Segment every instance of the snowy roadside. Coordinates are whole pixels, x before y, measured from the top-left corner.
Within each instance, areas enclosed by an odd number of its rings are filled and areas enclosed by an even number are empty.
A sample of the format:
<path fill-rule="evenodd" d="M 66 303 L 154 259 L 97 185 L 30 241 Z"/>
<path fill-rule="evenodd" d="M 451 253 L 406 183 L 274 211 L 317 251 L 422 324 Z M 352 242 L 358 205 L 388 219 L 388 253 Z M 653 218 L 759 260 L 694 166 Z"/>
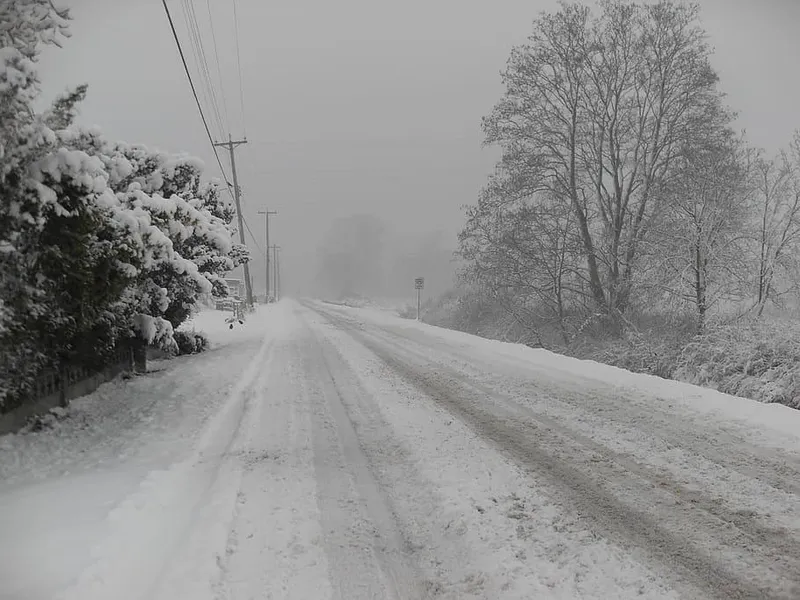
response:
<path fill-rule="evenodd" d="M 336 307 L 341 311 L 363 318 L 376 325 L 397 331 L 412 337 L 439 340 L 452 351 L 468 351 L 468 356 L 490 364 L 511 361 L 526 369 L 561 375 L 563 379 L 586 383 L 600 384 L 611 390 L 615 389 L 633 398 L 636 392 L 661 406 L 683 410 L 711 423 L 726 422 L 750 438 L 767 447 L 790 449 L 800 454 L 800 411 L 780 404 L 768 404 L 745 398 L 730 395 L 691 384 L 628 371 L 617 367 L 561 355 L 542 349 L 534 349 L 523 345 L 493 340 L 393 316 L 379 310 Z"/>
<path fill-rule="evenodd" d="M 248 341 L 258 340 L 263 336 L 264 330 L 263 326 L 267 324 L 268 320 L 276 305 L 257 305 L 255 313 L 246 315 L 244 326 L 236 323 L 232 329 L 225 320 L 232 315 L 231 311 L 220 311 L 209 308 L 205 308 L 193 315 L 179 327 L 179 330 L 190 332 L 196 331 L 205 333 L 210 339 L 212 349 L 217 349 L 232 345 L 239 345 Z"/>
<path fill-rule="evenodd" d="M 189 441 L 204 419 L 214 411 L 240 370 L 242 358 L 248 355 L 264 336 L 268 310 L 262 308 L 256 314 L 250 315 L 245 324 L 230 330 L 223 320 L 228 313 L 210 310 L 199 313 L 182 328 L 206 332 L 212 347 L 202 354 L 148 362 L 148 374 L 127 379 L 118 378 L 102 385 L 94 392 L 71 401 L 63 419 L 50 428 L 40 431 L 0 436 L 0 490 L 11 485 L 114 464 L 128 459 L 144 451 L 157 457 L 165 443 L 170 453 L 178 440 Z M 229 346 L 236 349 L 233 354 L 218 351 Z"/>
<path fill-rule="evenodd" d="M 402 311 L 409 309 L 414 302 L 412 299 L 406 298 L 382 298 L 384 297 L 372 298 L 355 297 L 336 300 L 322 300 L 322 302 L 332 305 L 352 308 L 367 309 L 388 313 L 393 315 L 397 315 Z"/>
<path fill-rule="evenodd" d="M 117 379 L 102 386 L 95 392 L 72 402 L 66 417 L 49 430 L 0 437 L 0 578 L 3 598 L 52 598 L 86 568 L 84 578 L 107 572 L 122 556 L 102 540 L 121 539 L 131 548 L 155 533 L 132 513 L 153 509 L 177 524 L 186 505 L 175 505 L 171 514 L 166 513 L 171 498 L 177 501 L 199 485 L 186 468 L 175 467 L 196 459 L 197 440 L 205 434 L 216 440 L 223 434 L 207 433 L 215 428 L 234 427 L 219 416 L 242 402 L 244 373 L 262 356 L 266 342 L 279 328 L 285 306 L 262 307 L 242 325 L 230 330 L 224 322 L 225 313 L 209 310 L 195 316 L 192 326 L 210 336 L 211 348 L 205 353 L 152 363 L 151 372 L 128 380 Z M 156 503 L 147 509 L 146 499 Z M 150 549 L 142 547 L 141 552 L 147 556 Z M 121 522 L 129 529 L 120 533 Z M 125 597 L 115 593 L 103 597 Z"/>

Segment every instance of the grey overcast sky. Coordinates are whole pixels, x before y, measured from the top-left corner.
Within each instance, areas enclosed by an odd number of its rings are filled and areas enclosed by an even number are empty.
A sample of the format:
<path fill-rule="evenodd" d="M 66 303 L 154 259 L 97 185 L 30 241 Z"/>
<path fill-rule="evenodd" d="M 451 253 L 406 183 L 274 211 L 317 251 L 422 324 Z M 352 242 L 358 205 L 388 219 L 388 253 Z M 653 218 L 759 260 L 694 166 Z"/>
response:
<path fill-rule="evenodd" d="M 314 249 L 335 216 L 369 212 L 385 219 L 401 233 L 439 231 L 450 246 L 462 222 L 462 204 L 473 202 L 496 156 L 481 146 L 480 120 L 502 93 L 499 75 L 512 46 L 524 42 L 536 13 L 556 7 L 552 0 L 237 0 L 244 98 L 244 121 L 240 106 L 231 0 L 193 0 L 211 72 L 219 90 L 208 12 L 210 4 L 224 81 L 229 127 L 235 138 L 246 133 L 249 144 L 237 151 L 237 164 L 244 193 L 244 214 L 259 242 L 263 239 L 263 220 L 256 212 L 266 206 L 279 212 L 272 228 L 273 240 L 282 246 L 287 282 L 301 288 L 314 276 Z M 74 0 L 60 3 L 71 7 L 73 36 L 62 49 L 47 49 L 39 65 L 46 102 L 68 86 L 86 82 L 90 92 L 82 110 L 81 123 L 100 126 L 109 137 L 167 150 L 184 151 L 203 158 L 211 174 L 219 174 L 188 86 L 161 3 L 156 0 Z M 716 52 L 714 60 L 731 106 L 737 110 L 752 142 L 772 151 L 789 143 L 793 129 L 800 127 L 800 81 L 796 67 L 800 54 L 800 0 L 701 0 L 702 18 Z M 190 63 L 196 73 L 181 0 L 168 0 Z M 256 289 L 263 289 L 263 267 L 255 266 Z M 214 136 L 222 135 L 219 126 L 212 125 Z"/>

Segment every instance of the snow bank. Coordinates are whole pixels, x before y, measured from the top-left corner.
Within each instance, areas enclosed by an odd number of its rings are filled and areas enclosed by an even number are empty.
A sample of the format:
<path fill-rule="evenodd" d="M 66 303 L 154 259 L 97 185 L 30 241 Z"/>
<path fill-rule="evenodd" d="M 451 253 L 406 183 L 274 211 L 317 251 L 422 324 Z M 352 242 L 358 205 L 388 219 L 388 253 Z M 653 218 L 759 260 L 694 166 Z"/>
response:
<path fill-rule="evenodd" d="M 691 411 L 700 415 L 737 422 L 741 425 L 765 428 L 794 440 L 796 447 L 800 450 L 800 411 L 778 404 L 767 404 L 754 400 L 738 397 L 690 384 L 632 372 L 593 361 L 564 356 L 542 349 L 534 349 L 523 345 L 492 340 L 396 317 L 374 309 L 357 309 L 344 307 L 339 310 L 356 312 L 377 324 L 422 332 L 461 347 L 477 351 L 488 358 L 493 355 L 523 362 L 524 364 L 568 377 L 594 381 L 626 390 L 633 390 L 652 397 L 655 402 L 677 404 L 685 411 Z M 762 435 L 765 445 L 778 446 L 784 443 Z"/>
<path fill-rule="evenodd" d="M 405 310 L 413 304 L 416 308 L 416 298 L 383 298 L 348 297 L 337 300 L 323 300 L 323 302 L 335 305 L 356 308 L 364 308 L 391 312 L 396 314 L 400 311 Z"/>

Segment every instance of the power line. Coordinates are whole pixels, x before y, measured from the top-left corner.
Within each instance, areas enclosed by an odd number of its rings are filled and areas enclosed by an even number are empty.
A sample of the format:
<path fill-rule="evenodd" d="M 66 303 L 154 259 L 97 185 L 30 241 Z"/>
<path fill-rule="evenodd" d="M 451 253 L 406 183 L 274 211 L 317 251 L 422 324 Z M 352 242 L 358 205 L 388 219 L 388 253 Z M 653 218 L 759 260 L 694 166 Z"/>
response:
<path fill-rule="evenodd" d="M 261 254 L 264 255 L 264 251 L 260 246 L 257 240 L 254 235 L 250 229 L 246 219 L 245 220 L 243 216 L 243 222 L 245 226 L 245 228 L 250 235 L 251 238 L 253 242 L 256 246 Z"/>
<path fill-rule="evenodd" d="M 186 58 L 177 33 L 172 16 L 169 10 L 166 0 L 162 0 L 162 4 L 166 13 L 173 36 L 183 67 L 191 88 L 194 99 L 210 144 L 224 181 L 228 190 L 232 197 L 234 196 L 233 190 L 221 161 L 205 115 L 193 80 L 187 63 Z M 259 245 L 248 224 L 241 214 L 244 225 L 262 255 L 264 251 Z"/>
<path fill-rule="evenodd" d="M 187 29 L 187 34 L 195 63 L 197 66 L 197 74 L 200 81 L 199 88 L 203 96 L 204 106 L 210 106 L 212 111 L 210 120 L 213 127 L 214 119 L 216 115 L 213 111 L 213 106 L 210 95 L 210 90 L 203 76 L 201 64 L 200 52 L 197 39 L 188 10 L 188 5 L 186 0 L 181 0 L 181 7 L 186 25 Z M 217 117 L 216 126 L 219 128 L 217 133 L 222 133 L 220 120 Z"/>
<path fill-rule="evenodd" d="M 222 76 L 219 56 L 212 13 L 210 0 L 206 0 L 206 4 L 208 13 L 214 51 L 220 87 L 220 92 L 221 94 L 226 123 L 230 124 L 227 106 L 224 89 L 225 89 L 224 82 Z"/>
<path fill-rule="evenodd" d="M 172 17 L 167 4 L 166 0 L 161 0 L 166 13 L 175 42 L 187 77 L 200 115 L 209 141 L 224 180 L 230 192 L 230 183 L 224 169 L 214 142 L 193 81 L 185 57 L 181 44 L 176 31 Z"/>
<path fill-rule="evenodd" d="M 240 103 L 242 118 L 243 135 L 246 137 L 246 124 L 244 104 L 243 85 L 243 81 L 240 54 L 239 31 L 238 23 L 237 4 L 237 0 L 232 1 L 233 6 L 235 33 L 236 50 L 240 95 Z"/>
<path fill-rule="evenodd" d="M 211 108 L 216 119 L 220 130 L 220 134 L 224 134 L 229 127 L 223 124 L 215 89 L 211 78 L 209 66 L 195 9 L 193 0 L 183 0 L 184 12 L 187 22 L 188 29 L 195 53 L 195 57 L 197 61 L 199 74 L 208 91 Z"/>
<path fill-rule="evenodd" d="M 188 30 L 195 52 L 195 57 L 199 75 L 201 80 L 208 92 L 209 104 L 213 113 L 216 117 L 219 128 L 219 133 L 224 135 L 224 129 L 214 94 L 214 88 L 208 75 L 207 62 L 197 19 L 192 0 L 183 0 L 184 12 Z"/>
<path fill-rule="evenodd" d="M 205 77 L 211 91 L 212 101 L 220 123 L 222 125 L 221 113 L 219 109 L 219 102 L 216 93 L 216 89 L 213 83 L 205 49 L 203 42 L 203 37 L 199 25 L 194 5 L 194 0 L 187 0 L 189 5 L 200 50 Z M 222 133 L 224 134 L 226 130 L 230 130 L 230 125 L 226 122 Z"/>

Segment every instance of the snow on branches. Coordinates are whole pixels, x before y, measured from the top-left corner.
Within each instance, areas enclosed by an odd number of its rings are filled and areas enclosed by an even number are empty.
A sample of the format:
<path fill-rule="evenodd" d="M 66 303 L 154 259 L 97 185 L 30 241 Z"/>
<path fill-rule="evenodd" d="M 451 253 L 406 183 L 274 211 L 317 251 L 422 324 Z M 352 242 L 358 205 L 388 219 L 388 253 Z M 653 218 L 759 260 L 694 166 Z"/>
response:
<path fill-rule="evenodd" d="M 216 291 L 223 294 L 222 278 L 247 255 L 232 240 L 234 210 L 222 198 L 219 182 L 202 180 L 203 163 L 195 158 L 150 150 L 145 146 L 109 142 L 97 128 L 85 129 L 72 123 L 87 88 L 82 85 L 56 100 L 50 109 L 39 115 L 32 106 L 39 92 L 35 63 L 39 46 L 67 37 L 67 12 L 55 9 L 49 0 L 12 0 L 0 3 L 0 28 L 0 269 L 0 412 L 5 401 L 23 396 L 36 374 L 43 368 L 68 362 L 101 365 L 121 338 L 131 337 L 165 347 L 174 346 L 173 331 L 186 319 L 201 295 Z"/>
<path fill-rule="evenodd" d="M 66 9 L 60 9 L 55 6 L 52 0 L 4 0 L 0 5 L 0 21 L 3 25 L 0 29 L 0 48 L 14 48 L 21 52 L 26 58 L 35 59 L 38 55 L 40 46 L 44 44 L 53 44 L 60 46 L 62 38 L 70 37 L 68 25 L 70 12 Z"/>

